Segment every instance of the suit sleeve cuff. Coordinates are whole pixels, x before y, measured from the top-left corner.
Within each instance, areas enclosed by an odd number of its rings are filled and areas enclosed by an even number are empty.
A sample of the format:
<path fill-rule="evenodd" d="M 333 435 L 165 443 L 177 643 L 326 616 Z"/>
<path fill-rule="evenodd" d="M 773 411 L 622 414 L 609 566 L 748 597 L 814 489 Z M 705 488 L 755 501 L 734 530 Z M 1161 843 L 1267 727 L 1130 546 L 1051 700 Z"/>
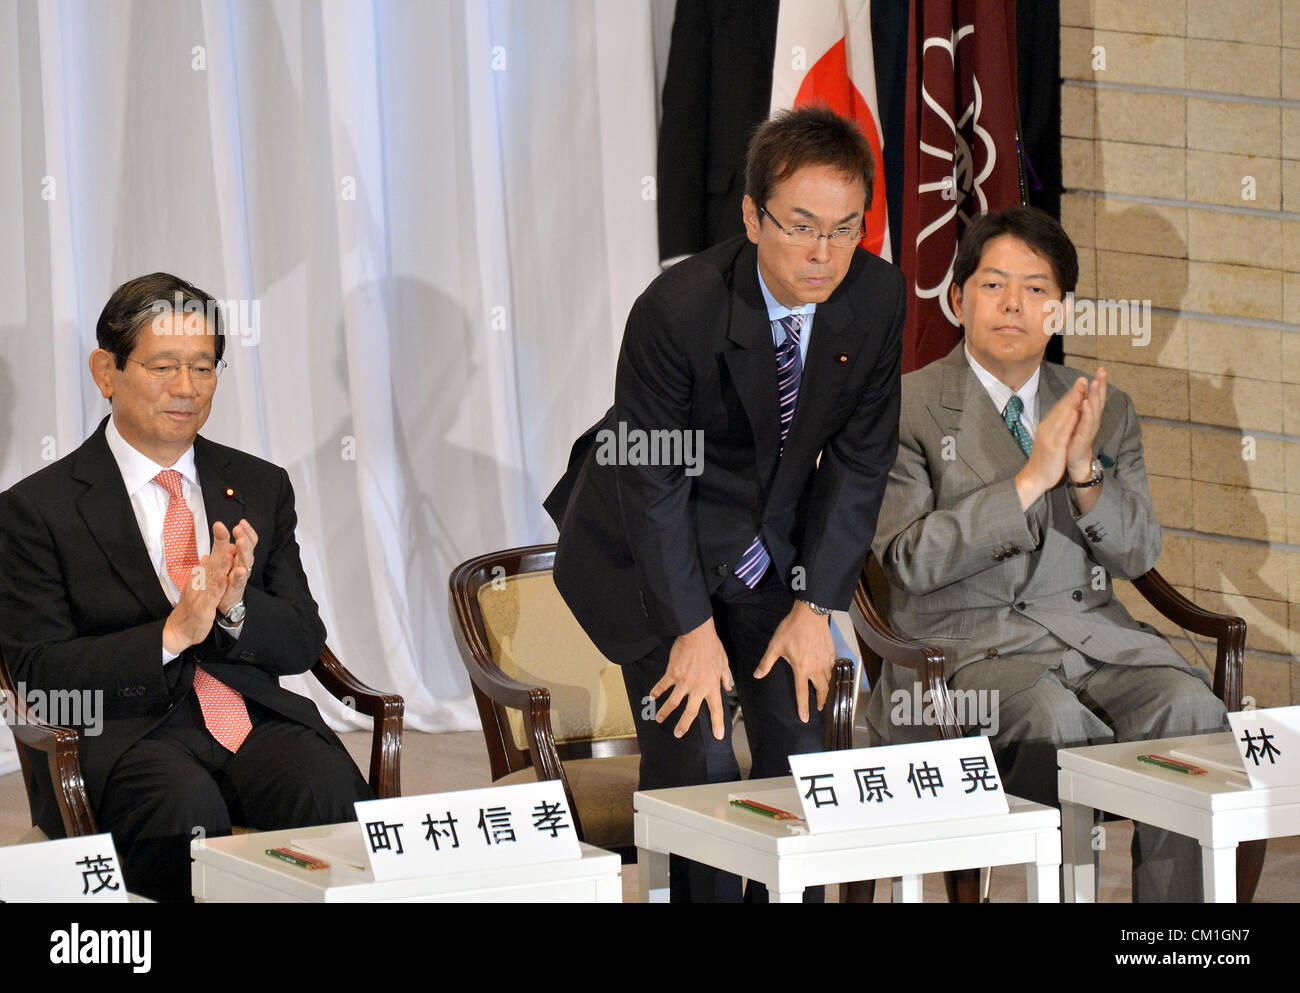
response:
<path fill-rule="evenodd" d="M 236 641 L 238 640 L 242 631 L 245 622 L 241 620 L 239 624 L 233 625 L 229 625 L 222 619 L 218 617 L 217 623 L 221 630 L 231 638 Z"/>
<path fill-rule="evenodd" d="M 1072 501 L 1072 508 L 1075 524 L 1081 533 L 1086 534 L 1089 529 L 1095 530 L 1099 527 L 1105 530 L 1105 525 L 1122 520 L 1123 502 L 1119 492 L 1121 487 L 1112 470 L 1104 469 L 1100 492 L 1094 505 L 1087 513 L 1079 513 L 1077 505 Z"/>
<path fill-rule="evenodd" d="M 1030 549 L 1037 549 L 1042 541 L 1042 523 L 1047 511 L 1048 494 L 1041 495 L 1026 509 L 1021 508 L 1021 497 L 1013 478 L 999 484 L 1003 491 L 999 496 L 1000 501 L 1006 502 L 1008 512 L 1004 520 L 1004 533 L 999 536 L 1014 545 L 1026 542 Z"/>

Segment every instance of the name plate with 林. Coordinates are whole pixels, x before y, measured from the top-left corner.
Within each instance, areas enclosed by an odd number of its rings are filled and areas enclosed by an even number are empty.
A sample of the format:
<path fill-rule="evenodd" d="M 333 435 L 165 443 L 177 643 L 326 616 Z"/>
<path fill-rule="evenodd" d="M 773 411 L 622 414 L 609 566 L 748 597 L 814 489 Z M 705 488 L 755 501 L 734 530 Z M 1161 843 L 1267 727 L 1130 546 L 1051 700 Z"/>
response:
<path fill-rule="evenodd" d="M 355 803 L 359 827 L 374 879 L 388 880 L 581 858 L 581 850 L 561 782 L 555 780 Z"/>
<path fill-rule="evenodd" d="M 987 737 L 973 736 L 967 738 L 790 756 L 789 761 L 809 833 L 1004 813 L 1009 809 Z"/>
<path fill-rule="evenodd" d="M 127 884 L 123 877 L 111 834 L 99 834 L 0 848 L 0 901 L 12 903 L 128 903 Z"/>
<path fill-rule="evenodd" d="M 1232 733 L 1252 788 L 1300 785 L 1300 705 L 1238 712 L 1228 714 Z"/>

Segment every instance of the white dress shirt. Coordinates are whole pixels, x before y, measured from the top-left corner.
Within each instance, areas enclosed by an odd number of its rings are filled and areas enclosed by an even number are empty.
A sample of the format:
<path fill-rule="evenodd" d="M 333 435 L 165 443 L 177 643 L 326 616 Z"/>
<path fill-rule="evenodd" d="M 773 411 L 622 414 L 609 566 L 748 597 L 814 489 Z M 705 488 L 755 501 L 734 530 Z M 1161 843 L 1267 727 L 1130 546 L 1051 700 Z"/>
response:
<path fill-rule="evenodd" d="M 180 600 L 180 590 L 167 571 L 163 538 L 164 520 L 171 495 L 154 478 L 169 467 L 182 476 L 182 495 L 193 516 L 197 554 L 201 559 L 211 552 L 211 540 L 202 493 L 195 465 L 193 445 L 170 467 L 160 465 L 130 445 L 116 428 L 114 419 L 110 417 L 105 431 L 106 441 L 121 473 L 153 569 L 168 600 L 174 605 Z M 234 638 L 238 638 L 243 626 L 228 626 L 218 618 L 218 623 Z M 178 657 L 162 648 L 163 664 Z"/>
<path fill-rule="evenodd" d="M 1004 412 L 1008 402 L 1013 395 L 1019 395 L 1023 404 L 1020 420 L 1030 437 L 1034 436 L 1039 418 L 1038 403 L 1038 391 L 1041 367 L 1037 368 L 1026 383 L 1018 390 L 1013 390 L 990 372 L 982 367 L 972 356 L 967 345 L 963 343 L 964 354 L 973 372 L 993 402 L 1000 415 Z"/>

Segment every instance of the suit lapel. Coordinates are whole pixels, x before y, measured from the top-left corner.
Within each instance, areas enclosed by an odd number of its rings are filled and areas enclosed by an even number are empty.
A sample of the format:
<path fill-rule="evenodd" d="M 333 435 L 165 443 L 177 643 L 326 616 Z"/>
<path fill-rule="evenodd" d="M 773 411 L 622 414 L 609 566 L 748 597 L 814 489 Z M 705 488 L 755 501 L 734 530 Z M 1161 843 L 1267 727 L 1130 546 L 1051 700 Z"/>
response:
<path fill-rule="evenodd" d="M 241 518 L 246 516 L 242 490 L 230 473 L 229 461 L 224 449 L 215 446 L 200 436 L 195 439 L 195 466 L 200 482 L 208 524 L 209 537 L 214 523 L 220 520 L 230 532 Z"/>
<path fill-rule="evenodd" d="M 759 479 L 768 480 L 780 471 L 780 413 L 775 353 L 769 316 L 758 281 L 756 251 L 748 245 L 737 256 L 732 309 L 727 340 L 738 347 L 725 352 L 725 358 L 754 433 Z M 842 285 L 829 300 L 817 306 L 800 386 L 800 396 L 785 447 L 797 446 L 803 436 L 816 429 L 816 420 L 827 411 L 826 404 L 816 401 L 838 396 L 841 381 L 852 366 L 852 361 L 839 361 L 840 354 L 852 358 L 856 349 L 862 347 L 849 294 Z M 851 269 L 844 282 L 847 286 L 859 274 Z M 777 493 L 775 481 L 771 493 Z"/>
<path fill-rule="evenodd" d="M 929 410 L 943 431 L 954 438 L 954 454 L 987 484 L 1013 476 L 1025 465 L 1026 458 L 1002 418 L 1001 414 L 971 369 L 965 357 L 963 344 L 959 343 L 942 361 L 944 369 L 943 385 L 940 397 L 927 403 Z"/>
<path fill-rule="evenodd" d="M 814 316 L 807 356 L 800 382 L 798 403 L 786 442 L 786 451 L 804 451 L 801 446 L 818 437 L 819 420 L 830 412 L 832 401 L 839 395 L 844 377 L 852 366 L 856 351 L 863 347 L 861 321 L 855 326 L 855 313 L 847 293 L 838 293 L 824 303 L 818 305 Z M 793 481 L 795 485 L 802 485 L 800 458 L 784 456 L 777 468 L 777 474 L 769 500 L 777 503 L 784 498 L 783 487 Z M 839 361 L 840 354 L 848 357 L 846 361 Z"/>
<path fill-rule="evenodd" d="M 1073 378 L 1067 376 L 1063 366 L 1051 363 L 1044 362 L 1040 367 L 1037 425 L 1041 423 L 1073 383 Z"/>
<path fill-rule="evenodd" d="M 756 461 L 760 480 L 770 480 L 779 454 L 780 434 L 780 417 L 775 355 L 770 322 L 758 282 L 755 250 L 748 244 L 738 255 L 735 263 L 732 302 L 727 338 L 732 346 L 723 356 L 748 418 L 755 441 Z"/>
<path fill-rule="evenodd" d="M 844 376 L 852 366 L 856 351 L 863 346 L 861 323 L 855 328 L 855 313 L 847 293 L 837 295 L 816 307 L 807 357 L 801 380 L 799 401 L 791 428 L 791 438 L 800 428 L 801 422 L 812 418 L 826 410 L 826 405 L 816 401 L 832 399 L 837 396 Z M 846 361 L 839 361 L 840 355 L 846 355 Z"/>
<path fill-rule="evenodd" d="M 155 617 L 165 617 L 172 609 L 152 564 L 120 472 L 105 437 L 106 417 L 98 430 L 79 450 L 72 475 L 89 488 L 77 499 L 77 508 L 92 536 L 123 583 Z"/>

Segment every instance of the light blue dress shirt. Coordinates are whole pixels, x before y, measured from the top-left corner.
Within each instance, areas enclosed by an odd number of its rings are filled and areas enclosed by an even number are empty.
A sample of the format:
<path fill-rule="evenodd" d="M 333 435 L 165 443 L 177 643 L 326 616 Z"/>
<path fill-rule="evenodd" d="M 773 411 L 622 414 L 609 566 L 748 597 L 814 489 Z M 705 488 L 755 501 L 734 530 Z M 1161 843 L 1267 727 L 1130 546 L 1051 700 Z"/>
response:
<path fill-rule="evenodd" d="M 779 303 L 770 292 L 759 270 L 758 275 L 759 283 L 767 308 L 772 328 L 774 346 L 779 346 L 785 341 L 786 333 L 779 321 L 792 314 L 801 313 L 806 316 L 799 338 L 801 366 L 806 365 L 806 359 L 816 305 L 815 303 L 806 303 L 796 310 L 792 310 Z"/>

